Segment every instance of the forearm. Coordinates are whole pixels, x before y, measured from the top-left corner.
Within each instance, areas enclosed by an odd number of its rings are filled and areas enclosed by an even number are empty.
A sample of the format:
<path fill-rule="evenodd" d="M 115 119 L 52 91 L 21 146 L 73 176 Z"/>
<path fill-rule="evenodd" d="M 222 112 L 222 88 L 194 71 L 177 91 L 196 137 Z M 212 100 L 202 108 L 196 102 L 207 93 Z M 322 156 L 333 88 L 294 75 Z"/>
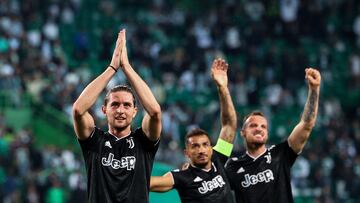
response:
<path fill-rule="evenodd" d="M 306 102 L 302 116 L 301 121 L 304 122 L 305 126 L 311 130 L 314 126 L 316 121 L 318 111 L 319 93 L 319 87 L 315 89 L 311 89 L 309 88 L 307 101 Z"/>
<path fill-rule="evenodd" d="M 166 192 L 172 189 L 174 184 L 173 178 L 170 172 L 169 172 L 162 176 L 151 176 L 150 183 L 150 191 L 155 192 Z"/>
<path fill-rule="evenodd" d="M 288 140 L 290 146 L 294 151 L 296 153 L 300 153 L 309 137 L 314 126 L 316 121 L 318 107 L 319 93 L 319 89 L 317 89 L 313 90 L 309 89 L 308 97 L 304 109 L 301 120 L 298 125 L 296 125 L 289 137 Z"/>
<path fill-rule="evenodd" d="M 136 93 L 140 102 L 143 106 L 145 110 L 149 115 L 151 117 L 155 116 L 160 114 L 160 106 L 154 96 L 149 87 L 145 82 L 134 70 L 131 66 L 130 64 L 123 66 L 123 71 L 132 87 Z"/>
<path fill-rule="evenodd" d="M 234 139 L 235 134 L 237 125 L 237 118 L 236 113 L 233 102 L 231 97 L 230 92 L 227 86 L 218 86 L 218 90 L 220 103 L 221 115 L 222 131 L 226 131 L 225 132 L 221 132 L 220 137 L 222 139 L 230 143 L 232 143 Z"/>
<path fill-rule="evenodd" d="M 90 109 L 91 107 L 96 101 L 100 94 L 104 89 L 110 80 L 114 75 L 116 72 L 110 67 L 108 67 L 105 71 L 91 82 L 83 91 L 74 104 L 74 108 L 79 115 L 82 115 Z"/>

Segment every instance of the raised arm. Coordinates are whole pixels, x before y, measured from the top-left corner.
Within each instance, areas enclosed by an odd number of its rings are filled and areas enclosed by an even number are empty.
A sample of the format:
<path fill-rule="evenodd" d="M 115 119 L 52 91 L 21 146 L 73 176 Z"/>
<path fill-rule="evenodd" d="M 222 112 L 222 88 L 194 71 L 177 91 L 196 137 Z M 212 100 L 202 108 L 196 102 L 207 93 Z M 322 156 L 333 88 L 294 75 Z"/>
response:
<path fill-rule="evenodd" d="M 319 95 L 320 91 L 321 76 L 318 70 L 311 68 L 305 68 L 305 77 L 308 83 L 308 97 L 304 109 L 300 122 L 296 126 L 293 130 L 288 139 L 289 145 L 293 149 L 295 153 L 300 153 L 302 150 L 315 124 L 318 110 Z"/>
<path fill-rule="evenodd" d="M 174 185 L 174 180 L 172 175 L 171 172 L 169 172 L 162 176 L 151 176 L 150 183 L 150 191 L 155 192 L 166 192 L 172 189 Z"/>
<path fill-rule="evenodd" d="M 229 156 L 232 150 L 225 150 L 226 154 L 218 149 L 223 147 L 220 146 L 231 144 L 233 143 L 235 137 L 237 125 L 237 118 L 236 113 L 228 87 L 228 78 L 227 74 L 228 68 L 228 64 L 222 59 L 215 59 L 212 66 L 211 73 L 212 77 L 215 82 L 217 86 L 220 101 L 221 117 L 221 123 L 222 125 L 217 145 L 216 145 L 214 149 L 224 154 Z M 222 140 L 226 142 L 221 144 Z"/>
<path fill-rule="evenodd" d="M 142 124 L 142 129 L 149 139 L 154 141 L 158 139 L 160 136 L 162 126 L 161 125 L 161 110 L 160 106 L 156 100 L 150 89 L 146 83 L 142 79 L 134 70 L 130 64 L 127 56 L 126 39 L 125 30 L 124 34 L 120 36 L 123 38 L 123 42 L 121 52 L 121 68 L 137 95 L 141 104 L 142 104 L 146 112 L 143 119 Z"/>
<path fill-rule="evenodd" d="M 78 139 L 83 140 L 87 139 L 90 135 L 95 125 L 93 118 L 88 111 L 91 107 L 96 101 L 100 94 L 106 86 L 110 80 L 115 74 L 120 65 L 120 52 L 122 47 L 121 34 L 122 30 L 118 35 L 118 36 L 110 65 L 105 71 L 96 78 L 89 84 L 87 86 L 82 92 L 78 98 L 73 105 L 73 123 L 75 132 Z"/>

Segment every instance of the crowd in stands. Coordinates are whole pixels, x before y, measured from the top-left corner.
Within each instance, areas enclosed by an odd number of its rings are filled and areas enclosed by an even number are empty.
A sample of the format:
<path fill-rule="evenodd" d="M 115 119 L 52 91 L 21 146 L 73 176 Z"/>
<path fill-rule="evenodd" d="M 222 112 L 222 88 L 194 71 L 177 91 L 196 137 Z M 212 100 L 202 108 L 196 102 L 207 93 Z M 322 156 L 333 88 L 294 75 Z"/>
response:
<path fill-rule="evenodd" d="M 150 86 L 162 107 L 163 115 L 163 129 L 161 146 L 155 159 L 176 167 L 185 161 L 182 151 L 184 134 L 191 127 L 198 126 L 209 131 L 215 141 L 219 127 L 219 106 L 215 86 L 211 80 L 209 71 L 213 58 L 220 56 L 228 61 L 230 69 L 230 88 L 240 121 L 242 116 L 251 110 L 260 109 L 270 117 L 270 140 L 275 143 L 286 138 L 299 118 L 307 96 L 304 69 L 309 66 L 318 68 L 322 75 L 322 84 L 318 122 L 309 142 L 294 166 L 292 181 L 295 196 L 304 202 L 330 203 L 360 202 L 360 1 L 354 0 L 201 0 L 197 1 L 187 0 L 174 1 L 156 0 L 54 0 L 50 1 L 40 0 L 23 1 L 19 0 L 0 0 L 0 92 L 10 92 L 12 101 L 16 104 L 21 104 L 23 94 L 30 94 L 34 102 L 51 106 L 71 117 L 72 104 L 86 84 L 109 64 L 117 33 L 122 28 L 126 28 L 130 62 Z M 40 149 L 33 141 L 34 135 L 30 127 L 16 131 L 5 125 L 1 115 L 0 120 L 0 202 L 47 202 L 85 202 L 86 185 L 81 158 L 70 150 L 53 146 Z M 101 110 L 102 101 L 97 101 L 93 113 L 100 121 L 104 119 Z M 120 71 L 108 86 L 127 82 Z M 245 148 L 239 135 L 238 135 L 234 155 Z"/>

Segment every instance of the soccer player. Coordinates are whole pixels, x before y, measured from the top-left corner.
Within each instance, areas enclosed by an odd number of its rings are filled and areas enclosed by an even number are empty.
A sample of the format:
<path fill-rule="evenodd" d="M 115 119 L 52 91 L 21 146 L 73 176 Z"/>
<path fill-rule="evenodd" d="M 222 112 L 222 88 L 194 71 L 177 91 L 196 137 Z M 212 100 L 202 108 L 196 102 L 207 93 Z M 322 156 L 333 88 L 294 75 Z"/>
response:
<path fill-rule="evenodd" d="M 231 158 L 226 165 L 226 171 L 232 187 L 235 193 L 237 203 L 289 203 L 293 201 L 290 179 L 290 169 L 297 157 L 301 152 L 315 124 L 318 110 L 318 106 L 321 76 L 319 72 L 312 68 L 307 68 L 305 71 L 305 77 L 308 83 L 308 98 L 300 121 L 295 127 L 286 141 L 268 148 L 265 145 L 268 139 L 268 123 L 263 113 L 256 111 L 251 113 L 244 118 L 241 134 L 245 141 L 247 150 L 246 153 L 238 158 Z"/>
<path fill-rule="evenodd" d="M 200 129 L 193 129 L 185 136 L 185 154 L 190 160 L 190 164 L 188 168 L 184 170 L 176 170 L 169 172 L 162 176 L 158 177 L 151 177 L 150 190 L 156 192 L 165 192 L 174 188 L 178 190 L 179 195 L 183 203 L 230 203 L 235 200 L 230 190 L 230 186 L 225 174 L 224 166 L 232 150 L 232 144 L 236 133 L 237 119 L 233 103 L 228 88 L 228 79 L 227 75 L 228 65 L 223 59 L 215 59 L 211 70 L 213 79 L 217 86 L 220 100 L 221 116 L 221 121 L 222 125 L 219 137 L 216 146 L 212 149 L 208 133 Z"/>
<path fill-rule="evenodd" d="M 86 167 L 88 182 L 88 202 L 93 203 L 107 202 L 128 203 L 133 203 L 148 202 L 149 198 L 149 188 L 151 171 L 155 154 L 158 148 L 161 129 L 161 111 L 160 107 L 146 83 L 142 80 L 129 63 L 127 55 L 125 30 L 121 30 L 118 36 L 111 62 L 108 68 L 87 86 L 73 105 L 73 112 L 74 128 L 82 150 Z M 126 77 L 135 91 L 146 112 L 143 118 L 141 126 L 133 132 L 131 129 L 131 124 L 138 110 L 136 104 L 135 97 L 132 91 L 128 86 L 122 85 L 113 87 L 107 94 L 102 107 L 102 111 L 107 118 L 108 128 L 107 132 L 96 127 L 93 118 L 89 112 L 90 108 L 95 102 L 111 78 L 114 77 L 119 69 Z"/>

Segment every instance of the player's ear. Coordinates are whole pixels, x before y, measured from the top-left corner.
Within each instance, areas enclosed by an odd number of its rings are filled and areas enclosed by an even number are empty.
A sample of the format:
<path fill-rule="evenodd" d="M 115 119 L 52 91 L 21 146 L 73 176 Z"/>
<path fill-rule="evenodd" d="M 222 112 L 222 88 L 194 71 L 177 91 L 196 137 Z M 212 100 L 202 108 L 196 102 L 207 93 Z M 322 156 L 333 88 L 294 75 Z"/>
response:
<path fill-rule="evenodd" d="M 132 117 L 135 118 L 136 115 L 138 111 L 138 108 L 136 107 L 134 107 L 134 112 Z"/>
<path fill-rule="evenodd" d="M 186 145 L 184 150 L 185 151 L 183 151 L 185 156 L 188 157 L 190 157 L 188 155 L 188 151 L 186 147 Z"/>
<path fill-rule="evenodd" d="M 106 115 L 106 106 L 104 105 L 102 105 L 102 109 L 101 109 L 104 115 L 105 113 Z"/>
<path fill-rule="evenodd" d="M 240 132 L 240 133 L 242 137 L 245 137 L 245 130 L 241 129 Z"/>

